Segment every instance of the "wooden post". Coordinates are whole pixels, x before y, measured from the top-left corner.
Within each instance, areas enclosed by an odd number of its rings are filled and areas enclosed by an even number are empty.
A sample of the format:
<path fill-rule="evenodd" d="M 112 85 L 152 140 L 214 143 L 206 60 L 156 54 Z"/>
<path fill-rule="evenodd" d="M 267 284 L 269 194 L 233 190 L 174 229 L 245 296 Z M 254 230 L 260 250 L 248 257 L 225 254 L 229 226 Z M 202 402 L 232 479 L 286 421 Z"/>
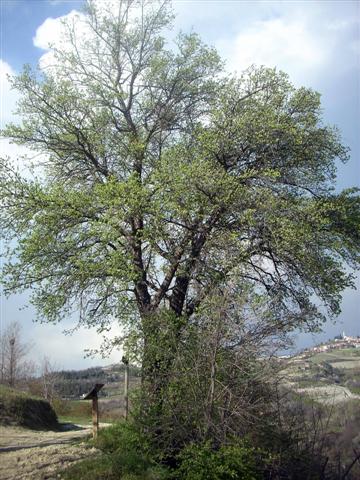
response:
<path fill-rule="evenodd" d="M 93 432 L 93 436 L 94 440 L 96 438 L 98 434 L 99 424 L 99 417 L 98 402 L 98 398 L 97 393 L 93 396 L 92 401 L 92 416 Z"/>
<path fill-rule="evenodd" d="M 124 416 L 126 421 L 128 419 L 129 403 L 128 397 L 129 385 L 129 363 L 126 357 L 123 357 L 122 360 L 125 366 L 124 379 L 124 404 L 125 412 Z"/>
<path fill-rule="evenodd" d="M 92 420 L 93 432 L 93 436 L 94 440 L 97 437 L 99 428 L 99 419 L 98 398 L 98 393 L 104 385 L 105 384 L 96 384 L 88 394 L 84 394 L 82 397 L 83 400 L 92 400 Z"/>

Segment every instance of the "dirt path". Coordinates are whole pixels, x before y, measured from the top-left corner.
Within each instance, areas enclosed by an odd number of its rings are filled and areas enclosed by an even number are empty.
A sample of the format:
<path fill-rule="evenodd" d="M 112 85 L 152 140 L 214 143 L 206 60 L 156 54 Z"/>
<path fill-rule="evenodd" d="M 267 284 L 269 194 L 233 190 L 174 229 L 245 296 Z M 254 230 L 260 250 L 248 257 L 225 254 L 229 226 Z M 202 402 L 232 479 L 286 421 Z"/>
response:
<path fill-rule="evenodd" d="M 37 431 L 29 430 L 17 427 L 0 427 L 0 480 L 21 480 L 26 479 L 30 480 L 61 479 L 60 475 L 55 472 L 62 470 L 75 462 L 94 455 L 97 455 L 98 451 L 87 444 L 79 441 L 91 433 L 90 427 L 74 426 L 65 426 L 63 431 L 58 432 L 50 431 Z"/>

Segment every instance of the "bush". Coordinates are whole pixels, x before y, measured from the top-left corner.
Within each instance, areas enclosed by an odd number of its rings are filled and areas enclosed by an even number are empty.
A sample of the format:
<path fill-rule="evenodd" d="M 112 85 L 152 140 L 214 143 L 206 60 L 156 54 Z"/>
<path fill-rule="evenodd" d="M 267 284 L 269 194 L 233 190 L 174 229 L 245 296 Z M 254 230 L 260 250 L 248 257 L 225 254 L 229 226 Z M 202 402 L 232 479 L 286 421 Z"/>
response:
<path fill-rule="evenodd" d="M 199 444 L 201 445 L 193 444 L 185 448 L 179 455 L 180 465 L 175 475 L 175 479 L 182 480 L 256 480 L 263 478 L 261 472 L 263 469 L 259 468 L 259 458 L 261 461 L 261 451 L 249 446 L 244 442 L 233 445 L 222 446 L 219 450 L 214 450 L 209 443 Z M 266 463 L 262 459 L 260 465 Z"/>
<path fill-rule="evenodd" d="M 64 479 L 83 480 L 101 479 L 114 480 L 164 480 L 169 477 L 167 470 L 163 467 L 155 463 L 151 457 L 148 444 L 146 438 L 140 434 L 133 424 L 129 422 L 122 422 L 100 431 L 98 437 L 95 442 L 95 446 L 103 452 L 103 455 L 92 460 L 85 460 L 76 465 L 65 472 Z"/>

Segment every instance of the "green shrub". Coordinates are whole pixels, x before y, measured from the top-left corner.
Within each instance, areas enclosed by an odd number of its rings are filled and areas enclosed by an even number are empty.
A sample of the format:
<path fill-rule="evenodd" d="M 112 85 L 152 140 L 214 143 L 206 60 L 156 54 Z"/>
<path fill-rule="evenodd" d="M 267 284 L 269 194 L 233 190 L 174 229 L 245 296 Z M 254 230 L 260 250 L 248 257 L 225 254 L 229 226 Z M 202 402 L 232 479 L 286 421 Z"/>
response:
<path fill-rule="evenodd" d="M 244 442 L 233 445 L 222 446 L 219 450 L 214 450 L 209 443 L 197 445 L 193 444 L 185 448 L 179 455 L 180 465 L 175 475 L 176 480 L 258 480 L 262 477 L 258 462 L 261 455 L 261 451 L 249 446 Z"/>
<path fill-rule="evenodd" d="M 131 422 L 121 422 L 105 429 L 100 430 L 98 437 L 95 442 L 95 446 L 104 453 L 101 456 L 90 460 L 85 460 L 66 471 L 64 478 L 71 480 L 100 480 L 104 479 L 109 480 L 164 480 L 168 477 L 167 470 L 160 465 L 156 465 L 150 455 L 147 440 L 135 427 Z"/>
<path fill-rule="evenodd" d="M 217 450 L 213 448 L 210 443 L 200 444 L 192 444 L 184 448 L 177 458 L 177 469 L 171 470 L 156 462 L 147 439 L 131 422 L 122 422 L 100 431 L 94 445 L 103 452 L 102 456 L 81 462 L 66 472 L 65 479 L 88 480 L 114 480 L 172 480 L 257 480 L 262 479 L 266 458 L 262 451 L 251 446 L 244 441 L 238 441 L 233 444 L 223 446 Z"/>
<path fill-rule="evenodd" d="M 112 455 L 112 459 L 114 471 L 118 472 L 122 476 L 138 476 L 142 479 L 155 465 L 150 456 L 148 443 L 144 435 L 139 432 L 131 422 L 121 422 L 101 431 L 95 444 L 101 450 Z"/>
<path fill-rule="evenodd" d="M 135 451 L 144 453 L 148 451 L 148 445 L 146 439 L 131 422 L 127 422 L 123 421 L 115 424 L 107 428 L 100 430 L 98 437 L 94 445 L 101 450 L 108 453 L 112 453 L 120 451 Z"/>

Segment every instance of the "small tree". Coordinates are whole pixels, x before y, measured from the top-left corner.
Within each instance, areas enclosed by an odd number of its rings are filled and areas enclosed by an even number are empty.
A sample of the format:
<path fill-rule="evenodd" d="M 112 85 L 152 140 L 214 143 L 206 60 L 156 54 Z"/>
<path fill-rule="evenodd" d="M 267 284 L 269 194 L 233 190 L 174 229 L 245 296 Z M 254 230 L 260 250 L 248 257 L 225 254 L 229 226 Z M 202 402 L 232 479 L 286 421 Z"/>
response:
<path fill-rule="evenodd" d="M 50 359 L 45 356 L 42 361 L 40 369 L 40 373 L 41 389 L 43 398 L 47 400 L 52 405 L 57 393 L 57 383 L 61 378 L 61 374 L 53 363 L 51 363 Z"/>
<path fill-rule="evenodd" d="M 31 343 L 23 341 L 20 324 L 17 322 L 12 322 L 1 332 L 0 339 L 0 355 L 1 363 L 0 367 L 1 375 L 1 384 L 7 384 L 12 387 L 16 386 L 17 383 L 30 377 L 34 372 L 34 366 L 32 362 L 25 360 L 31 348 Z"/>

